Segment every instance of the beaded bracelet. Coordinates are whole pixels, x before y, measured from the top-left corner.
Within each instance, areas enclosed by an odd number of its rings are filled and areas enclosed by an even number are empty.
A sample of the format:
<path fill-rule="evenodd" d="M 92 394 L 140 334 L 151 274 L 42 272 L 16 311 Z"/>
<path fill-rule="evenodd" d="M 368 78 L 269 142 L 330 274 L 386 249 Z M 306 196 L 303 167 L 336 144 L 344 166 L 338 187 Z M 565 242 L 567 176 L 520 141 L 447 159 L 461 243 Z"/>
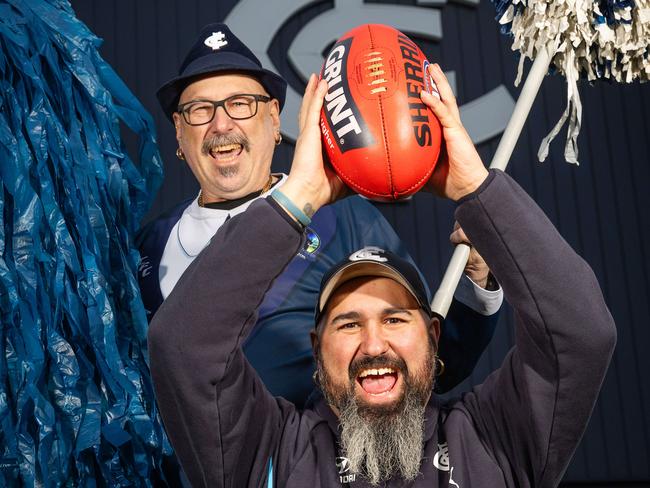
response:
<path fill-rule="evenodd" d="M 303 227 L 307 227 L 311 223 L 311 219 L 302 211 L 285 195 L 278 189 L 276 189 L 270 194 L 273 199 L 283 207 L 285 208 L 287 212 L 291 214 Z"/>

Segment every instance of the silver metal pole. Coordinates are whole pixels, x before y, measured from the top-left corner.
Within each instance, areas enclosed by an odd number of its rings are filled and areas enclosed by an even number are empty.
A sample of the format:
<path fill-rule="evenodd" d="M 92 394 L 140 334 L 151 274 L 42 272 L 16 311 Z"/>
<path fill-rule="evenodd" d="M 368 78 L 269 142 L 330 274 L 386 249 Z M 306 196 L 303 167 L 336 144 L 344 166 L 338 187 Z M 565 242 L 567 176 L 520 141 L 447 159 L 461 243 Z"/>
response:
<path fill-rule="evenodd" d="M 550 50 L 546 48 L 539 51 L 525 82 L 509 122 L 505 130 L 489 167 L 498 169 L 505 170 L 533 104 L 542 82 L 548 70 L 552 56 Z M 446 317 L 455 291 L 458 285 L 469 256 L 470 248 L 467 244 L 460 244 L 456 247 L 440 285 L 431 303 L 432 310 L 441 317 Z"/>

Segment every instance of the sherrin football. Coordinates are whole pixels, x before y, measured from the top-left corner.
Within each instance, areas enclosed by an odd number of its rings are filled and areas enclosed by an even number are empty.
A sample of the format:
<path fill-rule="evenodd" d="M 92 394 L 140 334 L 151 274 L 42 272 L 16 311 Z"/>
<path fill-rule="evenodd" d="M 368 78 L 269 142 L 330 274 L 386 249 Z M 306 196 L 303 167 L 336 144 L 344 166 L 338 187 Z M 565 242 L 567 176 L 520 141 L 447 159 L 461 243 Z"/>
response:
<path fill-rule="evenodd" d="M 438 95 L 434 82 L 427 72 L 428 61 L 416 44 L 404 34 L 389 26 L 378 24 L 367 24 L 352 29 L 339 39 L 326 57 L 320 76 L 328 81 L 328 88 L 320 118 L 323 145 L 331 164 L 341 179 L 356 192 L 373 200 L 392 201 L 404 198 L 417 192 L 428 180 L 438 159 L 441 141 L 441 127 L 436 117 L 420 99 L 419 93 L 422 89 Z"/>

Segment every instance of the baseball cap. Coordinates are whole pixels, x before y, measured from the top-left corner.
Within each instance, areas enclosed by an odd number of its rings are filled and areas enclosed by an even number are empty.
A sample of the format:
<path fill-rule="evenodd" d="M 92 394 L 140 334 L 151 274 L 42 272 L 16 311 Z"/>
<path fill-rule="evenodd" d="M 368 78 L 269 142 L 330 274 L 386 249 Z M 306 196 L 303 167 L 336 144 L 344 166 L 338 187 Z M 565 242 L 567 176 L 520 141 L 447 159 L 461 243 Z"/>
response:
<path fill-rule="evenodd" d="M 160 87 L 157 92 L 157 97 L 165 114 L 172 121 L 172 114 L 176 111 L 181 93 L 193 81 L 205 75 L 227 72 L 241 73 L 253 76 L 262 84 L 272 98 L 278 99 L 281 111 L 285 101 L 287 84 L 283 78 L 269 70 L 263 68 L 259 60 L 247 46 L 231 32 L 227 25 L 222 23 L 212 23 L 203 28 L 181 65 L 177 76 Z"/>
<path fill-rule="evenodd" d="M 370 246 L 356 251 L 346 259 L 338 263 L 325 274 L 322 280 L 315 312 L 315 326 L 318 326 L 327 303 L 336 289 L 348 281 L 360 277 L 369 277 L 373 276 L 390 278 L 402 285 L 416 300 L 421 308 L 429 317 L 433 317 L 427 290 L 415 266 L 408 261 L 393 253 L 377 247 Z"/>

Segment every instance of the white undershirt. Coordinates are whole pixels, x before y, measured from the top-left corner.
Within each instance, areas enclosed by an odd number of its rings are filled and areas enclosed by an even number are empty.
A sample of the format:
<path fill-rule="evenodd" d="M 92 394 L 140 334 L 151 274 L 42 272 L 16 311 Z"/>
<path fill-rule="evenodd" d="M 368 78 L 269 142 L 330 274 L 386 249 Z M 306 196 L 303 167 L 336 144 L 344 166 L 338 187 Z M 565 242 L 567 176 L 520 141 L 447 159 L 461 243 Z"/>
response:
<path fill-rule="evenodd" d="M 161 258 L 159 273 L 160 287 L 163 299 L 166 299 L 182 275 L 190 264 L 209 243 L 211 239 L 228 218 L 244 212 L 252 202 L 260 198 L 264 198 L 273 190 L 269 189 L 268 191 L 230 210 L 215 209 L 198 206 L 198 195 L 184 211 L 181 217 L 172 229 Z M 280 187 L 286 181 L 287 175 L 281 175 L 280 180 L 274 185 L 273 189 Z"/>

